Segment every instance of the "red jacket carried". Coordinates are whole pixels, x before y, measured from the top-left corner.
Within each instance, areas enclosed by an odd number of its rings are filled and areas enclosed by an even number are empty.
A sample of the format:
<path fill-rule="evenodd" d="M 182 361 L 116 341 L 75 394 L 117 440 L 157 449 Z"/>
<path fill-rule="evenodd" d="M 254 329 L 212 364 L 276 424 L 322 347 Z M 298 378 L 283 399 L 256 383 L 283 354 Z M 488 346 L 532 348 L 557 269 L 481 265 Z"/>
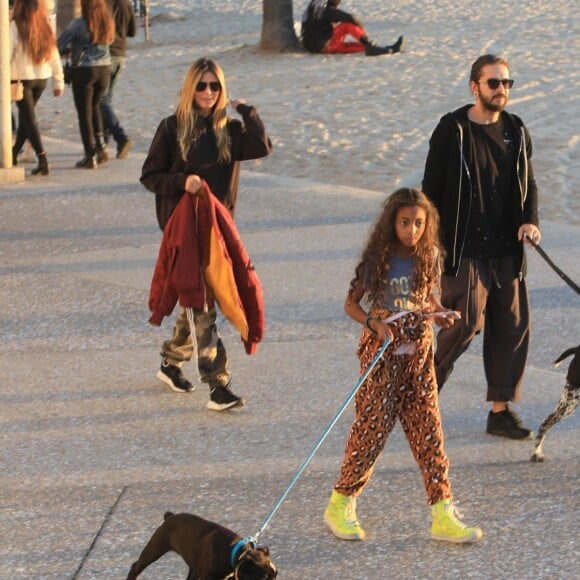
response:
<path fill-rule="evenodd" d="M 150 290 L 149 305 L 152 315 L 149 320 L 151 324 L 160 325 L 164 317 L 171 314 L 177 302 L 184 308 L 204 309 L 212 305 L 214 298 L 224 315 L 240 333 L 248 354 L 255 353 L 264 333 L 265 321 L 262 286 L 248 254 L 244 247 L 234 222 L 228 211 L 211 192 L 205 181 L 203 195 L 183 195 L 165 227 Z"/>

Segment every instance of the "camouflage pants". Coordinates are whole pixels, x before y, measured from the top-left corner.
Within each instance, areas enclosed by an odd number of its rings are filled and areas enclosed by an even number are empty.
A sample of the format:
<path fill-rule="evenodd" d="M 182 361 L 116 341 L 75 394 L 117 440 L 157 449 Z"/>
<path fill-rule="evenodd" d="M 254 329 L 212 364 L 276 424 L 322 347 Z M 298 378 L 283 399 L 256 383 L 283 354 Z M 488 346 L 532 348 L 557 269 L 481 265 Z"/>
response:
<path fill-rule="evenodd" d="M 192 359 L 195 351 L 197 356 L 197 364 L 202 382 L 207 383 L 211 386 L 226 385 L 230 382 L 231 376 L 227 366 L 227 354 L 221 338 L 217 330 L 216 321 L 216 308 L 211 308 L 206 312 L 202 310 L 193 310 L 195 345 L 194 343 L 185 308 L 180 308 L 175 325 L 172 338 L 163 342 L 160 355 L 170 364 L 181 367 L 183 363 Z"/>

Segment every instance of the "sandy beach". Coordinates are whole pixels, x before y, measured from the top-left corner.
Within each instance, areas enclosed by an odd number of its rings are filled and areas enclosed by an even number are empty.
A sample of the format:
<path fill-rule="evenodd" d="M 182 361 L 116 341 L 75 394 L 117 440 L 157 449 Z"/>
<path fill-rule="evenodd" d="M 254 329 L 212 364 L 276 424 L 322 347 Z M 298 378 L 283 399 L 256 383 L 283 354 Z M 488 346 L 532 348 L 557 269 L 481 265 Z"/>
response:
<path fill-rule="evenodd" d="M 202 55 L 214 58 L 223 66 L 231 96 L 245 98 L 258 109 L 272 136 L 275 152 L 265 160 L 244 164 L 247 170 L 389 192 L 401 185 L 420 186 L 429 137 L 441 115 L 471 101 L 467 78 L 471 64 L 482 53 L 494 52 L 508 58 L 515 83 L 507 109 L 521 116 L 531 132 L 534 148 L 534 167 L 539 187 L 541 218 L 580 225 L 580 199 L 573 187 L 580 180 L 579 73 L 580 31 L 574 0 L 533 1 L 506 3 L 493 0 L 463 2 L 402 0 L 394 4 L 367 0 L 344 1 L 342 7 L 358 15 L 377 44 L 391 44 L 402 33 L 406 39 L 405 51 L 399 55 L 369 58 L 361 55 L 262 54 L 257 50 L 262 26 L 262 0 L 187 0 L 150 1 L 151 24 L 147 43 L 144 28 L 129 42 L 128 65 L 114 98 L 122 124 L 135 142 L 135 151 L 146 152 L 159 121 L 173 112 L 183 77 L 191 62 Z M 69 88 L 63 97 L 54 100 L 47 91 L 38 107 L 43 134 L 68 139 L 80 139 L 71 93 Z M 294 17 L 297 30 L 307 0 L 294 1 Z"/>

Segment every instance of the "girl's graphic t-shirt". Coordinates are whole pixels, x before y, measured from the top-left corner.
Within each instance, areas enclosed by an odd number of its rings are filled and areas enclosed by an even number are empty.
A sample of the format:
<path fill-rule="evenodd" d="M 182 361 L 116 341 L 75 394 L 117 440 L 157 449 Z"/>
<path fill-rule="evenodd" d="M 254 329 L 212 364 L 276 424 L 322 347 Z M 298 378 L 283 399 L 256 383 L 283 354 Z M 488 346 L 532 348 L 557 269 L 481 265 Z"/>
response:
<path fill-rule="evenodd" d="M 416 309 L 417 305 L 412 294 L 412 285 L 414 272 L 415 258 L 403 258 L 392 256 L 389 261 L 390 268 L 387 273 L 386 278 L 385 307 L 391 310 L 399 311 Z M 365 283 L 366 288 L 370 285 L 370 275 L 371 269 L 367 269 Z"/>
<path fill-rule="evenodd" d="M 390 266 L 386 280 L 385 306 L 390 309 L 399 311 L 404 310 L 412 310 L 417 307 L 412 294 L 412 286 L 415 258 L 406 258 L 392 257 L 389 262 Z"/>

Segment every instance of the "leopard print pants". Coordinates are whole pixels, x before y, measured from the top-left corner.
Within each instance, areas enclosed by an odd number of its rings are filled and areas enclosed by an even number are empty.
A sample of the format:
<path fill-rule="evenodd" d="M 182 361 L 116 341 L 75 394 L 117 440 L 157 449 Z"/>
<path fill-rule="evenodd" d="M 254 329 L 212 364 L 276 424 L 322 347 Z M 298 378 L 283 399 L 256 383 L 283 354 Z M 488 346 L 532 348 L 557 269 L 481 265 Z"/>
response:
<path fill-rule="evenodd" d="M 409 313 L 390 324 L 394 327 L 394 339 L 358 391 L 355 398 L 355 417 L 347 442 L 341 472 L 334 489 L 344 495 L 359 495 L 369 481 L 376 462 L 385 445 L 389 434 L 399 420 L 422 474 L 429 504 L 433 505 L 440 500 L 451 498 L 451 490 L 448 475 L 449 463 L 445 451 L 433 358 L 433 334 L 432 323 L 424 321 L 420 314 Z M 358 351 L 362 374 L 371 362 L 381 346 L 375 335 L 365 329 L 362 333 Z M 403 344 L 414 343 L 415 355 L 398 355 L 394 352 Z M 373 315 L 383 320 L 391 313 L 382 309 L 373 311 Z"/>

